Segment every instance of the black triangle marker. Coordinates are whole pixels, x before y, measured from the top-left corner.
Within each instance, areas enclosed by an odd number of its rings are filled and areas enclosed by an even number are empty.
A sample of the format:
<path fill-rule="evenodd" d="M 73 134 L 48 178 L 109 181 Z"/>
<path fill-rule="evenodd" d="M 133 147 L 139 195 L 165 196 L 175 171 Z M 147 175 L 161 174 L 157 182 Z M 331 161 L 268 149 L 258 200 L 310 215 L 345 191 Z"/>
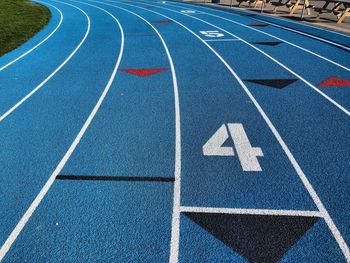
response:
<path fill-rule="evenodd" d="M 254 80 L 244 80 L 253 83 L 255 83 L 271 87 L 279 89 L 282 89 L 298 80 L 296 79 L 254 79 L 256 80 L 252 79 Z"/>
<path fill-rule="evenodd" d="M 282 43 L 283 42 L 253 42 L 253 44 L 263 45 L 270 46 L 276 46 Z"/>
<path fill-rule="evenodd" d="M 293 216 L 267 215 L 253 215 L 231 214 L 205 213 L 196 213 L 186 212 L 185 215 L 191 220 L 203 228 L 226 245 L 247 259 L 252 263 L 276 263 L 317 221 L 319 217 Z"/>

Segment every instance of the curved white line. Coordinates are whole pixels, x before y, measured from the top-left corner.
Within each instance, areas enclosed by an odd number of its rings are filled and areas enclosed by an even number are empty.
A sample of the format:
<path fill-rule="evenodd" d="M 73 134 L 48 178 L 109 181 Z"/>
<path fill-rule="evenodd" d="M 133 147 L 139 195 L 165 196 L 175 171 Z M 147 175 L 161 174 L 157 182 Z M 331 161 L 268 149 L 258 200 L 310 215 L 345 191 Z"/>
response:
<path fill-rule="evenodd" d="M 198 7 L 202 8 L 196 10 L 200 10 L 201 13 L 209 15 L 213 17 L 217 17 L 218 18 L 238 25 L 249 29 L 260 33 L 271 37 L 278 40 L 295 47 L 306 52 L 318 57 L 343 69 L 350 72 L 350 68 L 349 68 L 334 61 L 316 53 L 308 49 L 302 47 L 296 44 L 290 42 L 281 38 L 255 28 L 238 22 L 230 19 L 213 14 L 202 11 L 202 9 L 209 9 L 206 7 L 198 6 Z M 185 5 L 183 4 L 178 4 L 180 5 L 175 4 L 171 4 L 167 3 L 168 6 L 181 7 Z M 224 11 L 218 10 L 212 10 L 213 12 L 218 11 L 222 13 L 226 13 Z M 197 8 L 191 8 L 195 10 Z M 197 7 L 196 4 L 195 7 Z"/>
<path fill-rule="evenodd" d="M 158 8 L 174 12 L 181 15 L 186 16 L 199 21 L 203 23 L 207 24 L 224 32 L 240 40 L 247 45 L 261 53 L 280 66 L 286 70 L 299 79 L 331 103 L 343 112 L 350 117 L 350 111 L 348 110 L 340 104 L 323 92 L 312 84 L 306 80 L 301 76 L 285 65 L 265 52 L 248 42 L 243 39 L 224 29 L 197 17 L 196 17 L 183 13 L 168 8 L 160 7 L 162 6 L 157 6 Z"/>
<path fill-rule="evenodd" d="M 108 92 L 112 84 L 118 69 L 122 57 L 124 46 L 124 33 L 122 28 L 119 22 L 112 14 L 105 10 L 99 7 L 85 3 L 84 4 L 92 6 L 99 9 L 103 11 L 112 17 L 116 22 L 121 32 L 121 45 L 119 55 L 113 71 L 111 76 L 103 92 L 95 106 L 76 137 L 66 153 L 59 163 L 54 171 L 39 193 L 29 207 L 9 236 L 3 245 L 0 250 L 0 262 L 3 259 L 11 247 L 13 243 L 21 232 L 30 218 L 45 196 L 50 189 L 54 182 L 56 177 L 60 172 L 72 154 L 79 143 L 97 112 Z"/>
<path fill-rule="evenodd" d="M 122 3 L 125 5 L 132 6 L 150 12 L 157 14 L 176 23 L 188 31 L 198 39 L 214 53 L 217 57 L 226 67 L 238 82 L 242 88 L 251 100 L 266 123 L 272 132 L 287 156 L 296 172 L 322 215 L 331 232 L 338 244 L 344 256 L 348 263 L 350 263 L 350 252 L 349 248 L 341 234 L 327 210 L 316 192 L 293 155 L 277 130 L 271 121 L 255 98 L 251 93 L 247 87 L 227 62 L 207 43 L 199 36 L 190 29 L 176 20 L 172 18 L 162 14 L 155 11 L 144 8 L 130 4 Z M 172 258 L 170 262 L 174 263 L 178 262 L 178 258 Z M 178 251 L 179 244 L 171 244 L 176 246 Z"/>
<path fill-rule="evenodd" d="M 82 10 L 80 8 L 67 3 L 62 3 L 71 6 L 77 9 L 83 13 L 87 19 L 88 23 L 87 29 L 83 38 L 81 41 L 73 51 L 60 66 L 53 71 L 50 75 L 35 88 L 24 97 L 7 111 L 2 115 L 0 117 L 0 122 L 2 121 L 20 106 L 34 94 L 41 88 L 59 71 L 74 55 L 80 48 L 85 41 L 90 31 L 90 20 L 88 15 Z M 60 1 L 55 1 L 58 2 Z"/>
<path fill-rule="evenodd" d="M 266 21 L 260 19 L 252 18 L 252 19 L 277 27 L 284 29 L 288 31 L 295 32 L 295 33 L 310 37 L 311 38 L 318 40 L 322 42 L 328 43 L 332 45 L 337 46 L 346 50 L 350 51 L 350 48 L 341 44 L 328 40 L 324 38 L 318 37 L 314 35 L 311 35 L 307 33 L 290 28 L 280 25 L 276 24 Z M 331 32 L 334 33 L 336 32 Z M 318 29 L 320 29 L 319 27 Z"/>
<path fill-rule="evenodd" d="M 60 16 L 60 20 L 58 24 L 52 32 L 44 39 L 36 45 L 18 57 L 5 65 L 4 66 L 0 68 L 0 72 L 1 71 L 8 67 L 28 54 L 34 50 L 48 40 L 58 29 L 61 25 L 64 17 L 60 9 L 53 5 L 43 2 L 41 2 L 47 5 L 51 6 L 57 10 L 59 12 Z"/>
<path fill-rule="evenodd" d="M 175 69 L 172 57 L 166 44 L 162 36 L 159 32 L 151 23 L 141 16 L 131 11 L 118 6 L 100 2 L 96 1 L 90 0 L 91 1 L 121 9 L 134 15 L 138 17 L 148 24 L 156 33 L 160 39 L 166 52 L 169 62 L 172 74 L 175 110 L 175 163 L 174 174 L 175 180 L 174 185 L 173 202 L 172 225 L 170 247 L 170 253 L 169 260 L 171 263 L 173 258 L 178 258 L 178 249 L 180 230 L 180 208 L 181 186 L 181 142 L 180 107 L 179 96 L 177 80 Z"/>
<path fill-rule="evenodd" d="M 340 32 L 334 31 L 332 31 L 328 29 L 321 27 L 317 27 L 306 23 L 301 25 L 313 28 L 330 33 L 336 34 L 340 35 L 344 37 L 350 38 L 350 36 Z M 301 24 L 299 23 L 294 21 L 279 17 L 276 17 L 276 19 L 281 20 L 285 22 L 288 22 L 296 24 Z M 255 20 L 261 21 L 265 21 L 256 18 L 252 18 Z M 270 21 L 270 24 L 279 26 L 281 25 L 277 25 L 279 24 L 271 23 Z M 285 28 L 289 30 L 291 28 L 281 26 L 283 28 Z M 305 33 L 297 30 L 295 30 L 295 31 L 298 32 L 303 33 Z M 263 15 L 267 17 L 269 16 Z M 349 47 L 348 50 L 350 50 Z M 310 36 L 312 36 L 311 34 Z"/>
<path fill-rule="evenodd" d="M 321 27 L 317 27 L 309 24 L 300 24 L 304 26 L 313 28 L 330 33 L 340 35 L 344 37 L 350 38 L 350 36 L 336 31 L 332 31 Z M 270 22 L 260 19 L 251 17 L 251 19 L 258 21 L 263 22 L 279 27 L 289 30 L 292 28 L 285 27 L 271 22 Z M 301 23 L 279 17 L 273 17 L 274 19 L 281 20 L 288 23 L 299 24 Z M 239 10 L 234 9 L 234 11 L 242 12 L 250 14 L 255 14 L 257 13 L 252 11 L 246 10 Z M 295 31 L 293 32 L 303 33 L 310 36 L 320 40 L 325 40 L 327 39 L 319 38 L 315 37 L 317 36 L 310 35 L 301 31 L 291 29 Z M 327 43 L 331 43 L 339 46 L 344 48 L 348 50 L 350 50 L 350 48 L 343 46 L 340 44 L 330 41 Z M 245 16 L 241 14 L 240 14 L 236 12 L 237 13 L 231 13 L 232 15 Z M 273 18 L 264 14 L 259 14 L 268 18 Z M 204 8 L 211 9 L 208 7 L 204 7 L 206 6 L 200 5 Z M 227 13 L 227 12 L 220 10 L 216 10 L 223 12 Z M 228 8 L 226 9 L 230 10 L 232 9 Z M 173 2 L 177 2 L 179 1 L 175 1 Z"/>

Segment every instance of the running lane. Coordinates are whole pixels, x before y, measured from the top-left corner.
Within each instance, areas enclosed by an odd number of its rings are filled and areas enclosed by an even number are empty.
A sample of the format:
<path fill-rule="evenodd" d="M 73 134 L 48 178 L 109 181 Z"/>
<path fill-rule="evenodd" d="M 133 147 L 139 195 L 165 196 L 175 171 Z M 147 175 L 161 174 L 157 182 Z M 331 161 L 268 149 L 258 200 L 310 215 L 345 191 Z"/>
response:
<path fill-rule="evenodd" d="M 245 82 L 251 91 L 266 111 L 289 147 L 317 192 L 346 241 L 350 242 L 348 214 L 350 198 L 347 194 L 350 181 L 347 175 L 349 168 L 349 139 L 348 135 L 350 124 L 349 117 L 299 80 L 261 53 L 245 44 L 240 44 L 236 41 L 210 41 L 211 46 L 222 55 L 225 59 Z M 166 7 L 160 4 L 158 9 L 173 18 L 187 21 L 190 16 Z M 211 25 L 193 18 L 188 25 L 193 31 L 198 32 L 205 30 L 209 31 L 213 30 Z M 320 70 L 320 74 L 329 70 L 341 69 L 327 65 Z M 218 31 L 227 37 L 233 37 L 220 29 Z M 254 57 L 255 64 L 246 59 Z M 247 38 L 253 38 L 255 34 L 248 34 Z M 277 47 L 265 47 L 271 50 Z M 320 62 L 316 60 L 311 65 Z M 276 81 L 283 86 L 276 85 Z M 203 36 L 207 41 L 209 37 Z M 200 15 L 191 15 L 197 17 Z M 221 24 L 221 21 L 216 23 Z"/>
<path fill-rule="evenodd" d="M 166 262 L 169 256 L 172 211 L 175 145 L 175 123 L 174 96 L 172 75 L 168 59 L 161 42 L 155 31 L 145 21 L 125 11 L 111 7 L 93 6 L 75 1 L 74 4 L 84 9 L 96 8 L 100 13 L 102 7 L 106 10 L 104 15 L 98 17 L 99 21 L 110 21 L 113 14 L 122 25 L 125 38 L 123 58 L 111 87 L 99 110 L 78 146 L 63 169 L 49 192 L 7 255 L 8 261 L 29 261 L 60 262 L 64 261 L 85 262 L 128 262 Z M 114 47 L 119 47 L 116 38 L 106 41 L 103 34 L 112 34 L 101 25 L 92 23 L 92 29 L 102 34 L 91 36 L 92 42 Z M 113 54 L 106 49 L 101 56 L 109 56 Z M 106 65 L 100 65 L 96 69 L 107 68 Z M 63 244 L 58 249 L 57 243 Z"/>
<path fill-rule="evenodd" d="M 289 64 L 284 62 L 285 57 L 289 61 L 299 64 L 292 65 L 292 69 L 300 69 L 300 75 L 305 76 L 312 83 L 320 88 L 323 92 L 348 109 L 350 108 L 350 89 L 345 87 L 348 84 L 341 84 L 349 81 L 350 69 L 350 51 L 335 45 L 324 43 L 296 32 L 291 32 L 273 25 L 265 24 L 266 26 L 251 26 L 255 24 L 265 25 L 262 22 L 248 16 L 239 16 L 231 13 L 204 7 L 197 5 L 195 7 L 200 18 L 205 19 L 209 17 L 217 18 L 218 25 L 222 28 L 234 33 L 241 32 L 240 36 L 262 50 L 267 51 L 271 55 L 286 65 Z M 192 11 L 192 6 L 185 4 L 167 2 L 167 6 L 177 6 L 180 11 L 187 8 Z M 332 39 L 338 39 L 340 34 L 330 33 Z M 250 32 L 254 33 L 251 39 L 245 32 Z M 350 36 L 348 36 L 348 43 L 350 43 Z M 321 70 L 328 67 L 327 71 Z M 277 51 L 271 53 L 271 49 Z M 287 56 L 281 55 L 281 53 L 289 55 Z M 299 63 L 303 62 L 301 67 Z M 238 27 L 231 27 L 235 25 Z M 297 58 L 304 58 L 301 60 Z"/>
<path fill-rule="evenodd" d="M 60 9 L 54 5 L 47 5 L 47 7 L 51 13 L 51 17 L 49 23 L 39 32 L 28 41 L 24 43 L 19 47 L 12 51 L 2 56 L 0 60 L 1 61 L 0 66 L 0 71 L 1 71 L 13 64 L 17 61 L 24 57 L 31 52 L 44 43 L 60 28 L 64 19 L 64 15 Z"/>
<path fill-rule="evenodd" d="M 190 32 L 177 24 L 177 19 L 195 31 L 212 31 L 216 29 L 194 22 L 191 18 L 163 10 L 150 3 L 140 3 L 133 9 L 134 4 L 123 4 L 129 9 L 141 13 L 151 21 L 163 21 L 163 27 L 160 27 L 168 44 L 173 57 L 178 78 L 180 96 L 182 144 L 181 203 L 180 241 L 180 260 L 185 262 L 195 259 L 200 262 L 213 260 L 224 255 L 230 260 L 243 261 L 242 257 L 230 249 L 201 229 L 200 225 L 213 235 L 215 226 L 204 223 L 211 218 L 216 217 L 215 221 L 219 224 L 220 220 L 237 225 L 247 225 L 246 218 L 240 218 L 241 222 L 233 222 L 238 211 L 249 213 L 250 209 L 259 209 L 255 218 L 270 220 L 261 215 L 267 209 L 277 210 L 274 218 L 278 218 L 279 214 L 287 210 L 317 210 L 291 164 L 269 128 L 249 98 L 227 69 L 210 50 Z M 208 156 L 203 154 L 203 145 L 219 130 L 222 137 L 228 136 L 229 124 L 242 124 L 252 146 L 261 148 L 264 156 L 258 158 L 262 171 L 243 171 L 242 164 L 236 156 Z M 304 256 L 300 262 L 327 262 L 331 257 L 343 262 L 344 258 L 334 239 L 323 220 L 319 221 L 285 256 L 286 263 L 292 257 Z M 225 148 L 234 146 L 231 140 L 224 142 Z M 285 79 L 290 76 L 283 71 L 279 71 Z M 230 38 L 231 42 L 241 45 L 236 39 Z M 217 209 L 222 212 L 208 212 Z M 276 65 L 272 70 L 279 70 Z M 167 15 L 162 16 L 159 12 Z"/>
<path fill-rule="evenodd" d="M 91 21 L 91 30 L 85 42 L 71 60 L 41 89 L 36 93 L 25 103 L 0 123 L 0 143 L 1 147 L 0 158 L 1 173 L 0 180 L 0 197 L 1 201 L 0 214 L 0 242 L 2 247 L 16 225 L 46 182 L 68 149 L 98 100 L 112 73 L 121 49 L 121 32 L 118 26 L 112 18 L 106 19 L 104 13 L 94 8 L 83 6 Z M 76 15 L 77 23 L 82 23 L 86 29 L 86 20 L 81 21 L 80 16 Z M 8 261 L 25 261 L 8 257 Z M 75 34 L 75 32 L 69 31 L 59 34 Z M 70 43 L 60 43 L 61 47 Z M 25 254 L 16 254 L 16 256 L 25 256 Z M 75 12 L 72 7 L 70 12 Z M 46 59 L 50 59 L 50 55 Z"/>
<path fill-rule="evenodd" d="M 58 7 L 64 16 L 64 19 L 61 25 L 53 35 L 44 43 L 21 59 L 6 68 L 0 72 L 0 113 L 1 119 L 8 110 L 9 110 L 25 96 L 34 89 L 53 73 L 67 58 L 70 55 L 83 39 L 88 29 L 88 20 L 84 13 L 80 10 L 72 6 L 63 4 L 56 2 L 51 3 Z M 5 64 L 9 58 L 15 58 L 18 54 L 18 49 L 3 58 L 0 58 L 0 65 L 3 59 Z M 24 47 L 20 47 L 19 51 L 36 44 L 38 40 L 34 39 L 27 42 Z M 53 22 L 58 19 L 57 11 L 53 13 Z"/>
<path fill-rule="evenodd" d="M 274 59 L 314 86 L 318 88 L 346 109 L 349 116 L 350 106 L 350 89 L 341 84 L 342 79 L 344 83 L 350 82 L 350 66 L 349 51 L 342 50 L 337 47 L 307 38 L 303 36 L 274 27 L 267 24 L 258 24 L 248 17 L 234 16 L 238 19 L 242 21 L 238 24 L 228 20 L 220 19 L 221 11 L 217 11 L 218 16 L 203 12 L 203 8 L 194 8 L 199 11 L 194 16 L 211 24 L 218 26 L 220 30 L 225 30 L 242 39 L 261 51 L 266 53 L 273 59 Z M 283 36 L 289 40 L 298 43 L 301 47 L 305 46 L 305 49 L 315 51 L 319 56 L 293 46 L 264 34 L 262 29 L 272 34 L 275 32 L 283 31 Z M 163 4 L 163 6 L 180 12 L 184 11 L 184 5 L 174 4 Z M 247 50 L 253 47 L 246 45 Z M 334 88 L 338 86 L 344 86 L 342 87 Z M 335 79 L 338 79 L 338 83 Z"/>
<path fill-rule="evenodd" d="M 219 18 L 217 21 L 227 21 L 248 30 L 244 32 L 258 32 L 263 36 L 264 34 L 269 42 L 277 42 L 276 45 L 280 42 L 286 42 L 287 45 L 290 45 L 296 49 L 304 49 L 304 52 L 310 51 L 324 57 L 348 68 L 350 67 L 350 62 L 348 58 L 350 50 L 342 49 L 342 47 L 347 47 L 340 45 L 338 46 L 331 43 L 326 44 L 325 42 L 306 36 L 297 32 L 289 31 L 280 27 L 268 24 L 264 27 L 264 22 L 257 19 L 253 16 L 245 15 L 239 15 L 232 10 L 232 12 L 226 12 L 218 9 L 214 10 L 212 8 L 199 5 L 190 5 L 185 3 L 175 2 L 167 2 L 165 6 L 174 6 L 181 7 L 182 10 L 196 10 L 198 14 L 204 18 L 208 16 Z M 334 40 L 338 40 L 339 34 L 330 31 L 330 39 Z M 347 38 L 347 43 L 350 44 L 350 35 Z M 251 26 L 255 24 L 260 26 Z"/>
<path fill-rule="evenodd" d="M 230 14 L 232 16 L 241 16 L 248 17 L 259 23 L 266 23 L 278 28 L 291 32 L 293 32 L 311 39 L 316 39 L 324 43 L 329 43 L 345 50 L 350 51 L 350 35 L 348 34 L 338 32 L 329 30 L 308 24 L 301 23 L 297 21 L 292 20 L 279 17 L 275 17 L 258 13 L 253 11 L 249 11 L 240 9 L 232 9 L 228 7 L 214 5 L 212 6 L 200 4 L 202 3 L 196 4 L 192 2 L 187 4 L 194 6 L 208 8 L 212 10 L 223 11 Z"/>

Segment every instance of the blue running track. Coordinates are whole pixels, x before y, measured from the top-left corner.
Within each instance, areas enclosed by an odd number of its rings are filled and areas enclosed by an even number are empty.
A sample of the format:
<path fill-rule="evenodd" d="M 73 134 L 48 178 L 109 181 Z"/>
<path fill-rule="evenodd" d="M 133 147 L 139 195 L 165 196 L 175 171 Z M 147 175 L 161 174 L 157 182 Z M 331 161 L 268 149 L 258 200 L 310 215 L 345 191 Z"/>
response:
<path fill-rule="evenodd" d="M 50 23 L 30 41 L 0 58 L 0 262 L 202 262 L 299 263 L 350 262 L 350 36 L 345 35 L 258 14 L 219 7 L 172 1 L 118 0 L 34 0 L 50 9 L 52 16 Z"/>

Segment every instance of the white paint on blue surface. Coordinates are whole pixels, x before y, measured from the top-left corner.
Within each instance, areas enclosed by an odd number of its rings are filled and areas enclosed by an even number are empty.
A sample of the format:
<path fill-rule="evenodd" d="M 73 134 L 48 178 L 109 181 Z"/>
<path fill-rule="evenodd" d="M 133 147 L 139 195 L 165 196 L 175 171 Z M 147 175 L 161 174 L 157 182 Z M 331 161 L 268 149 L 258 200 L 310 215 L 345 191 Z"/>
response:
<path fill-rule="evenodd" d="M 243 171 L 262 171 L 262 170 L 257 158 L 259 156 L 263 156 L 262 148 L 256 147 L 252 147 L 249 140 L 247 135 L 241 123 L 228 123 L 228 130 L 224 124 L 223 124 L 205 144 L 203 147 L 203 155 L 208 156 L 235 156 L 233 147 L 228 147 L 222 146 L 227 140 L 231 136 L 237 152 L 238 157 L 240 161 Z"/>

